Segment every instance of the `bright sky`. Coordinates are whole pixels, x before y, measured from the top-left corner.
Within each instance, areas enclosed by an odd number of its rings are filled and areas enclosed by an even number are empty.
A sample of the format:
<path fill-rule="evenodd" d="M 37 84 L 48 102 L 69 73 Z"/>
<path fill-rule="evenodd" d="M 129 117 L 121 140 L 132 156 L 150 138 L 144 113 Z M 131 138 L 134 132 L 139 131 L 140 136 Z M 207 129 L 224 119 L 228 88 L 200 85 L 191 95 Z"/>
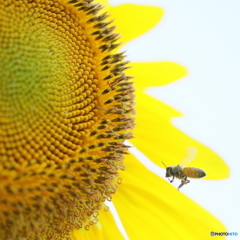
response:
<path fill-rule="evenodd" d="M 152 89 L 148 93 L 183 113 L 185 117 L 172 119 L 173 124 L 187 134 L 210 148 L 221 156 L 231 169 L 231 178 L 219 181 L 195 181 L 182 191 L 222 221 L 230 232 L 238 232 L 238 237 L 228 237 L 228 239 L 240 239 L 240 196 L 239 192 L 240 184 L 240 68 L 240 0 L 183 0 L 179 1 L 173 0 L 110 0 L 111 5 L 116 5 L 124 3 L 132 3 L 159 6 L 165 10 L 165 14 L 161 22 L 149 32 L 125 46 L 129 57 L 133 61 L 173 61 L 186 67 L 189 71 L 189 75 L 182 79 L 166 86 Z M 158 170 L 160 176 L 164 177 L 164 170 Z M 204 189 L 200 192 L 196 190 Z"/>

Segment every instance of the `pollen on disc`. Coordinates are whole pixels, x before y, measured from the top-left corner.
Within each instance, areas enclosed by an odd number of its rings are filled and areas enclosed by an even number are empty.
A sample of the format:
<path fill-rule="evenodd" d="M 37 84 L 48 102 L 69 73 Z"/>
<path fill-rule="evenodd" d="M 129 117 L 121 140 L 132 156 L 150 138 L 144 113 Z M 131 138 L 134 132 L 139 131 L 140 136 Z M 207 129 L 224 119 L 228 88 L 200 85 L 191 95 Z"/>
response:
<path fill-rule="evenodd" d="M 75 129 L 83 130 L 95 123 L 90 120 L 96 115 L 92 111 L 98 101 L 90 94 L 97 89 L 95 84 L 92 88 L 92 79 L 97 78 L 95 66 L 90 56 L 94 55 L 93 50 L 88 46 L 92 45 L 84 35 L 84 30 L 76 19 L 76 14 L 70 14 L 68 9 L 56 1 L 20 1 L 15 4 L 11 1 L 5 1 L 0 5 L 1 35 L 1 82 L 0 89 L 2 93 L 0 97 L 1 110 L 0 115 L 0 124 L 3 126 L 0 137 L 1 148 L 13 148 L 17 146 L 19 150 L 18 154 L 12 154 L 12 158 L 18 157 L 30 159 L 36 156 L 46 155 L 50 159 L 62 159 L 74 155 L 73 150 L 79 148 L 82 139 L 75 136 Z M 29 145 L 34 149 L 34 153 L 29 150 L 27 155 L 23 150 L 22 139 L 27 139 Z M 36 136 L 40 136 L 45 145 L 40 147 Z M 53 151 L 49 147 L 53 145 L 58 151 Z M 70 136 L 74 138 L 74 143 L 68 140 Z M 3 9 L 8 6 L 8 12 Z"/>

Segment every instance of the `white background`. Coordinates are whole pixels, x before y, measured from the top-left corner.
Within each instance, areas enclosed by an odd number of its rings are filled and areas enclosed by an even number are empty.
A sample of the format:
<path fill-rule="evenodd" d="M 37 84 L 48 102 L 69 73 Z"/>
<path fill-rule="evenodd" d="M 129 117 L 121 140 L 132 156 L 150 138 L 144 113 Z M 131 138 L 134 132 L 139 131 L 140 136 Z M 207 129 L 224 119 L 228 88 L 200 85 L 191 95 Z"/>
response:
<path fill-rule="evenodd" d="M 186 77 L 171 84 L 149 90 L 149 94 L 182 112 L 186 116 L 172 119 L 172 124 L 198 141 L 209 147 L 222 157 L 231 169 L 231 175 L 229 179 L 212 181 L 195 181 L 187 186 L 182 191 L 218 218 L 227 228 L 229 232 L 238 232 L 238 237 L 228 237 L 228 239 L 240 239 L 240 141 L 240 0 L 234 0 L 117 0 L 109 0 L 113 6 L 125 3 L 131 3 L 158 6 L 164 9 L 165 13 L 162 19 L 156 27 L 144 35 L 124 46 L 131 61 L 143 62 L 160 61 L 172 61 L 182 65 L 188 69 L 189 73 Z M 142 158 L 150 169 L 157 170 L 144 156 Z M 157 173 L 164 178 L 164 169 L 158 169 Z M 134 153 L 139 152 L 135 148 Z M 197 189 L 203 189 L 200 193 Z M 217 228 L 212 231 L 219 231 Z"/>

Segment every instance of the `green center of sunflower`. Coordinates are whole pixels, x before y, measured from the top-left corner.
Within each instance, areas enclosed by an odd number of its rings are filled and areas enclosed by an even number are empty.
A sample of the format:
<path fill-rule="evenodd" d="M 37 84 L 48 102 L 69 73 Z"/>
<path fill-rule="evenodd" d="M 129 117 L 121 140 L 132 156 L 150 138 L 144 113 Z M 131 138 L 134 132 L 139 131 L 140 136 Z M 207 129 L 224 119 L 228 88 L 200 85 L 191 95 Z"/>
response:
<path fill-rule="evenodd" d="M 115 53 L 114 49 L 120 44 L 115 43 L 118 38 L 110 22 L 104 21 L 109 15 L 97 13 L 101 10 L 101 5 L 95 4 L 90 0 L 57 1 L 39 0 L 0 0 L 0 189 L 0 239 L 60 239 L 68 236 L 70 231 L 76 228 L 87 227 L 96 221 L 97 213 L 106 199 L 111 199 L 111 195 L 116 191 L 119 171 L 124 168 L 122 155 L 126 153 L 128 147 L 124 145 L 124 140 L 132 137 L 131 132 L 133 125 L 133 88 L 130 79 L 124 72 L 127 62 L 123 62 L 123 53 Z"/>

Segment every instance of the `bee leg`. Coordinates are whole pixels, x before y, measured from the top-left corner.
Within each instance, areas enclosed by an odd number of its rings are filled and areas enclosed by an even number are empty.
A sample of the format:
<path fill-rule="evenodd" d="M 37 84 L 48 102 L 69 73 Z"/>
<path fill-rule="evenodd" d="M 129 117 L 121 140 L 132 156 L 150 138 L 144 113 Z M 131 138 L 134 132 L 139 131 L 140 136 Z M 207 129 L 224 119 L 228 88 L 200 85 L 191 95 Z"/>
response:
<path fill-rule="evenodd" d="M 191 181 L 189 180 L 188 180 L 186 175 L 184 176 L 183 177 L 181 183 L 178 188 L 178 190 L 184 185 L 189 183 Z"/>
<path fill-rule="evenodd" d="M 185 183 L 182 181 L 178 188 L 178 191 Z"/>
<path fill-rule="evenodd" d="M 174 175 L 172 179 L 173 180 L 170 180 L 168 179 L 171 184 L 174 180 Z"/>
<path fill-rule="evenodd" d="M 187 179 L 187 175 L 185 175 L 182 181 L 183 182 L 184 180 L 184 184 L 186 184 L 190 182 L 191 181 Z"/>

